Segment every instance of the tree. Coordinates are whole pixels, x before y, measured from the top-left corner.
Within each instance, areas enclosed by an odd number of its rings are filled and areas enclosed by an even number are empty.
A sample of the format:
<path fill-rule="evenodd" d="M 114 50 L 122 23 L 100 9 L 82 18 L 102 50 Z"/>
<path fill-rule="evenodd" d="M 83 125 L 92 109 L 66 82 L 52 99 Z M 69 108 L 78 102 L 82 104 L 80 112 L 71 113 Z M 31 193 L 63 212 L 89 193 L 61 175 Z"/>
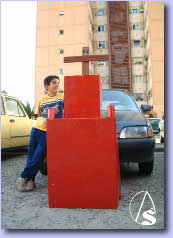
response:
<path fill-rule="evenodd" d="M 7 91 L 3 90 L 2 89 L 1 93 L 8 94 Z"/>
<path fill-rule="evenodd" d="M 27 100 L 25 105 L 23 102 L 22 104 L 25 110 L 30 118 L 33 116 L 34 116 L 34 106 L 32 109 L 30 104 Z"/>

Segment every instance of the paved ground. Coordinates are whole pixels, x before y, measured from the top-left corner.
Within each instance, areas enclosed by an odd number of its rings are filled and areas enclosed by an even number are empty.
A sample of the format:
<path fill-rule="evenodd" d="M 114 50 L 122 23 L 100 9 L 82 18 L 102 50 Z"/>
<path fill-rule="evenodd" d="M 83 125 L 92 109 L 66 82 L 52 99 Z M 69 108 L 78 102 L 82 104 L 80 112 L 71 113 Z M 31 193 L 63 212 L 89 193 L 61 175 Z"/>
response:
<path fill-rule="evenodd" d="M 129 166 L 125 165 L 121 166 L 122 192 L 122 198 L 119 203 L 119 207 L 117 210 L 99 209 L 69 209 L 49 208 L 48 206 L 47 177 L 40 174 L 39 173 L 36 180 L 38 188 L 35 191 L 27 193 L 21 193 L 16 190 L 16 180 L 24 166 L 25 165 L 26 155 L 8 156 L 7 155 L 3 156 L 1 165 L 2 171 L 2 200 L 1 204 L 2 208 L 1 219 L 1 225 L 2 229 L 163 229 L 164 227 L 164 152 L 157 152 L 155 155 L 155 165 L 154 170 L 151 176 L 146 177 L 138 175 L 138 167 L 134 164 Z M 133 196 L 140 191 L 148 191 L 152 197 L 156 210 L 156 223 L 151 226 L 145 226 L 137 224 L 131 217 L 129 211 L 129 205 Z M 142 199 L 142 198 L 136 200 L 132 207 L 132 211 L 139 211 Z M 143 206 L 143 207 L 145 211 L 145 206 Z"/>

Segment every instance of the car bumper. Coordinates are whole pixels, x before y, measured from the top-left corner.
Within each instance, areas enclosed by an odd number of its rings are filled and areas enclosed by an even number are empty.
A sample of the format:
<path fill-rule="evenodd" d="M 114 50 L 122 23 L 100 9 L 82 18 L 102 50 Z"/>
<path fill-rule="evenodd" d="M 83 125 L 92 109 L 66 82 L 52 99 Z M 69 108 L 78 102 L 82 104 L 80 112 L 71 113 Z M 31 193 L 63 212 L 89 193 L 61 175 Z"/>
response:
<path fill-rule="evenodd" d="M 153 160 L 153 155 L 155 147 L 155 139 L 153 138 L 147 138 L 143 139 L 120 139 L 118 140 L 119 148 L 119 156 L 120 162 L 149 162 Z"/>

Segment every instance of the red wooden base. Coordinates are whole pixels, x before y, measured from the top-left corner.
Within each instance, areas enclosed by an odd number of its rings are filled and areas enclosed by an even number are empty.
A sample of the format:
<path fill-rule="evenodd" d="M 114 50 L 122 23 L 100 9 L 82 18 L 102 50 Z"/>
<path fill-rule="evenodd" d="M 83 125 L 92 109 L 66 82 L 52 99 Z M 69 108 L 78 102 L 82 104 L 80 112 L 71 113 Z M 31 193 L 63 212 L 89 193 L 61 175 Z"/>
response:
<path fill-rule="evenodd" d="M 120 172 L 119 165 L 118 146 L 116 132 L 115 118 L 111 117 L 106 118 L 89 118 L 85 119 L 79 118 L 66 118 L 53 120 L 49 119 L 47 123 L 47 150 L 48 182 L 48 189 L 49 207 L 66 208 L 97 208 L 114 209 L 118 207 L 118 203 L 121 191 L 120 182 Z"/>

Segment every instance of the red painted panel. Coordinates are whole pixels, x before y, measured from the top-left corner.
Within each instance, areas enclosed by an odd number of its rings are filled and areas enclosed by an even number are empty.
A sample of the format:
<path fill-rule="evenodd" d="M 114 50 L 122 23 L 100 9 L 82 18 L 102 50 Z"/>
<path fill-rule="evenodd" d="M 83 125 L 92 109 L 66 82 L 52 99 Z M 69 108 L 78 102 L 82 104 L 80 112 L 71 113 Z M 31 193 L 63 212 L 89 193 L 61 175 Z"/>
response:
<path fill-rule="evenodd" d="M 97 118 L 101 116 L 100 108 L 101 106 L 101 89 L 100 76 L 98 75 L 83 75 L 79 76 L 65 76 L 64 83 L 64 117 L 67 118 Z"/>
<path fill-rule="evenodd" d="M 47 146 L 48 168 L 48 188 L 49 206 L 51 207 L 68 208 L 103 208 L 110 209 L 117 208 L 121 190 L 120 185 L 119 156 L 118 158 L 118 146 L 116 134 L 115 118 L 109 117 L 107 118 L 94 118 L 82 119 L 78 118 L 54 120 L 48 120 L 47 125 Z"/>

